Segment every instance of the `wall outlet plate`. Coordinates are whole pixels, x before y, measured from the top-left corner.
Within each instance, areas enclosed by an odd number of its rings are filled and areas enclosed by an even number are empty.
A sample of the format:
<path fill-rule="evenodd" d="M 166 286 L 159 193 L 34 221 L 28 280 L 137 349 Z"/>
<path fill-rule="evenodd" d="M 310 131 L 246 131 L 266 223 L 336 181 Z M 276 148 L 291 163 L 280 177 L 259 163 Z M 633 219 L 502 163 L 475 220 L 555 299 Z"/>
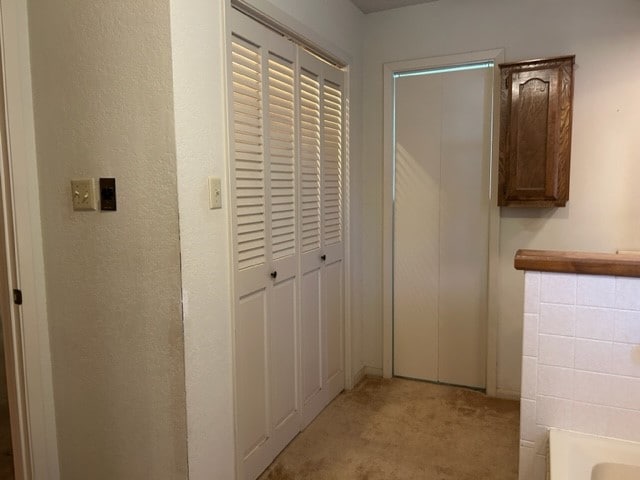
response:
<path fill-rule="evenodd" d="M 96 204 L 96 199 L 95 182 L 93 178 L 87 179 L 77 179 L 71 180 L 71 189 L 73 210 L 78 211 L 94 211 L 97 209 Z"/>

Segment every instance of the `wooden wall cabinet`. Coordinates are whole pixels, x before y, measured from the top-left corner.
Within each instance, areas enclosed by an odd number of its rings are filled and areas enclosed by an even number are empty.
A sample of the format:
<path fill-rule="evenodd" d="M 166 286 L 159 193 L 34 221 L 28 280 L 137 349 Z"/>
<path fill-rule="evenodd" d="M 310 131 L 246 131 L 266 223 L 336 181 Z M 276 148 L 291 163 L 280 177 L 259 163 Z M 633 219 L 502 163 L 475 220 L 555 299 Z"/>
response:
<path fill-rule="evenodd" d="M 501 64 L 501 112 L 498 205 L 521 207 L 564 207 L 569 198 L 569 184 L 572 117 L 574 56 L 562 57 L 506 64 Z"/>

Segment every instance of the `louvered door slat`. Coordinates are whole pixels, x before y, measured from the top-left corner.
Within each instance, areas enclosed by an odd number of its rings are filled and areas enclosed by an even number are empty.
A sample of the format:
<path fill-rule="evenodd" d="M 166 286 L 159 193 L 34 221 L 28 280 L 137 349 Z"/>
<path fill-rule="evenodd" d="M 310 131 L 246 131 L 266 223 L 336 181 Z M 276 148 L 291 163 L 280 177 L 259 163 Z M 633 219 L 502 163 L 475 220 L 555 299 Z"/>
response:
<path fill-rule="evenodd" d="M 236 243 L 238 268 L 242 270 L 263 264 L 266 260 L 265 223 L 264 158 L 264 150 L 262 116 L 262 68 L 260 62 L 260 53 L 256 47 L 234 37 L 232 41 L 232 65 L 234 128 L 234 162 L 237 227 L 237 239 Z"/>
<path fill-rule="evenodd" d="M 324 245 L 331 245 L 342 241 L 342 133 L 342 93 L 339 86 L 333 84 L 326 79 L 323 85 L 322 119 L 323 123 L 323 169 L 323 241 Z"/>
<path fill-rule="evenodd" d="M 294 255 L 296 246 L 296 220 L 293 214 L 295 207 L 295 147 L 294 126 L 295 122 L 294 113 L 294 69 L 291 63 L 275 55 L 271 55 L 268 61 L 269 140 L 271 215 L 271 250 L 273 259 L 278 260 Z M 284 211 L 290 212 L 284 216 L 280 213 Z"/>
<path fill-rule="evenodd" d="M 302 210 L 301 214 L 302 230 L 302 251 L 306 252 L 320 247 L 320 100 L 320 85 L 318 79 L 313 75 L 303 71 L 300 76 L 300 118 L 301 186 Z"/>

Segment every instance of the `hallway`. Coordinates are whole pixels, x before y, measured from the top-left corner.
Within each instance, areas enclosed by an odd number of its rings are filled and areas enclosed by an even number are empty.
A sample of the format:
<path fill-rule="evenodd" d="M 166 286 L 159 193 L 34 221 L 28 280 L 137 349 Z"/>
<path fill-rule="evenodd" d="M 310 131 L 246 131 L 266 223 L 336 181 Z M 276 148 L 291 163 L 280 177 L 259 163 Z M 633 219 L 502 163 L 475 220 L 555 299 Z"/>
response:
<path fill-rule="evenodd" d="M 282 452 L 259 479 L 264 480 L 341 479 L 392 480 L 423 479 L 470 480 L 477 479 L 510 480 L 517 478 L 518 450 L 519 402 L 485 397 L 482 393 L 465 389 L 397 378 L 392 379 L 366 378 L 352 391 L 343 393 L 323 411 L 319 417 Z"/>

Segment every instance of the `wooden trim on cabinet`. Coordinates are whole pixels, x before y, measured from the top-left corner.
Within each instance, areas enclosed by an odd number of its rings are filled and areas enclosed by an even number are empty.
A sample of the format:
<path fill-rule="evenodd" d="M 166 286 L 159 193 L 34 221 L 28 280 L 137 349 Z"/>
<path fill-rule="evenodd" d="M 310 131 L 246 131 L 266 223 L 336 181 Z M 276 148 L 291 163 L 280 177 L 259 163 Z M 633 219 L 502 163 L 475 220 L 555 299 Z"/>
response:
<path fill-rule="evenodd" d="M 514 266 L 518 270 L 599 275 L 623 276 L 630 277 L 640 277 L 640 254 L 626 253 L 622 254 L 606 253 L 597 253 L 566 251 L 529 250 L 518 250 L 515 255 Z"/>

